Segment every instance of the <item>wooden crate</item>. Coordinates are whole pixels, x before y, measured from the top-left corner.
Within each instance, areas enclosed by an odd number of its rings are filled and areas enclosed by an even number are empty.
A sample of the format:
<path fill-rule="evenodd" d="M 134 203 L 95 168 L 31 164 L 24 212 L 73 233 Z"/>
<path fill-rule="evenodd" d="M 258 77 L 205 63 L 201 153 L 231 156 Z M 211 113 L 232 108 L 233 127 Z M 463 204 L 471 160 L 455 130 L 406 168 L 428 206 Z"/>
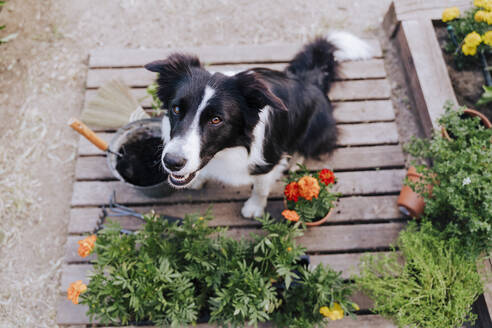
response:
<path fill-rule="evenodd" d="M 415 106 L 418 112 L 426 134 L 430 136 L 433 130 L 439 128 L 436 121 L 444 112 L 443 105 L 449 100 L 456 104 L 458 103 L 448 72 L 441 48 L 437 39 L 434 24 L 441 21 L 442 13 L 444 9 L 455 6 L 463 13 L 471 7 L 473 1 L 467 0 L 394 0 L 384 18 L 383 27 L 390 38 L 394 38 L 397 44 Z M 484 295 L 474 304 L 474 310 L 479 316 L 475 327 L 492 327 L 492 283 L 488 282 L 485 287 Z M 491 262 L 487 259 L 483 265 L 483 277 L 489 277 L 492 272 Z"/>
<path fill-rule="evenodd" d="M 375 57 L 366 61 L 342 63 L 340 79 L 335 82 L 329 95 L 336 107 L 335 114 L 340 135 L 338 146 L 331 156 L 327 156 L 318 161 L 308 161 L 307 166 L 312 169 L 327 167 L 334 169 L 339 181 L 334 190 L 343 194 L 334 214 L 324 226 L 311 228 L 298 241 L 308 248 L 312 264 L 325 263 L 343 272 L 343 278 L 349 278 L 352 273 L 357 273 L 357 265 L 362 254 L 366 252 L 383 252 L 388 250 L 405 223 L 396 206 L 396 197 L 401 187 L 404 175 L 404 159 L 399 141 L 393 108 L 390 99 L 390 88 L 386 75 L 380 47 L 376 40 L 369 40 L 375 50 Z M 240 237 L 258 228 L 257 222 L 240 218 L 240 208 L 251 192 L 249 187 L 237 188 L 225 187 L 217 183 L 210 183 L 202 190 L 196 191 L 190 190 L 178 191 L 166 198 L 149 198 L 114 179 L 106 165 L 105 155 L 82 138 L 79 145 L 65 259 L 61 281 L 57 319 L 59 325 L 89 325 L 85 306 L 71 304 L 66 298 L 66 289 L 71 282 L 80 279 L 87 283 L 93 257 L 81 258 L 77 255 L 77 241 L 96 228 L 101 206 L 108 204 L 111 193 L 115 190 L 118 202 L 129 206 L 142 213 L 154 209 L 159 213 L 180 216 L 186 213 L 204 211 L 212 204 L 215 217 L 211 224 L 215 226 L 229 226 L 231 236 Z M 95 50 L 90 56 L 86 95 L 86 102 L 91 99 L 100 85 L 111 78 L 120 78 L 128 84 L 138 99 L 146 95 L 145 87 L 155 79 L 155 75 L 143 69 L 142 65 L 153 60 L 163 58 L 169 54 L 169 50 L 104 50 Z M 186 49 L 181 51 L 197 54 L 211 71 L 236 72 L 252 66 L 260 66 L 282 69 L 286 63 L 300 48 L 300 44 L 290 45 L 241 46 Z M 332 323 L 330 327 L 364 327 L 369 328 L 394 327 L 394 325 L 378 316 L 366 314 L 371 304 L 369 298 L 357 292 L 353 297 L 363 310 L 356 320 L 346 319 Z M 282 182 L 277 182 L 270 196 L 268 210 L 277 217 L 282 209 Z M 133 230 L 139 228 L 141 221 L 128 217 L 117 218 L 125 229 Z M 98 131 L 99 135 L 106 140 L 110 140 L 114 132 L 108 131 Z M 150 99 L 141 99 L 145 108 L 150 107 Z"/>

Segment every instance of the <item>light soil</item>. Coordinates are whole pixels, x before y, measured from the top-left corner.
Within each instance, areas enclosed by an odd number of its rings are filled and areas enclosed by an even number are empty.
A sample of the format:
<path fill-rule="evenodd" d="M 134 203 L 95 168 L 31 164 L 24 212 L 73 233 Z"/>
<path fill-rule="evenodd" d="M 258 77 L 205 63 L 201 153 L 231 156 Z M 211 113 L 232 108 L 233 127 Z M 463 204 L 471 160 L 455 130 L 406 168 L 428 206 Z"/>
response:
<path fill-rule="evenodd" d="M 66 122 L 70 117 L 79 115 L 83 107 L 83 99 L 89 50 L 99 47 L 134 48 L 177 48 L 187 46 L 280 43 L 307 40 L 330 29 L 345 29 L 362 36 L 379 36 L 383 39 L 379 24 L 391 0 L 356 1 L 336 0 L 298 1 L 294 0 L 272 1 L 253 0 L 227 1 L 88 0 L 8 0 L 0 15 L 0 25 L 7 24 L 0 37 L 17 31 L 18 37 L 0 47 L 0 309 L 0 327 L 56 327 L 56 301 L 59 295 L 59 280 L 66 240 L 75 161 L 77 135 L 67 127 Z M 403 78 L 398 61 L 393 57 L 386 66 L 393 80 L 395 103 L 400 121 L 409 122 L 415 117 L 407 104 Z M 408 128 L 406 122 L 402 130 L 405 138 L 417 131 L 416 127 Z M 387 44 L 390 57 L 395 55 L 391 44 Z"/>

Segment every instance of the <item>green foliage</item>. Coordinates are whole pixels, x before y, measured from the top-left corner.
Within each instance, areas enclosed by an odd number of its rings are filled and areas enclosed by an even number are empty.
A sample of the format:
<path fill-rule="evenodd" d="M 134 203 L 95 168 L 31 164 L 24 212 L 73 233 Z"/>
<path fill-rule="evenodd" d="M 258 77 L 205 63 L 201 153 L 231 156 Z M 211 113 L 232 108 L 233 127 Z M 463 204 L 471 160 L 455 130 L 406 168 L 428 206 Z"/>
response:
<path fill-rule="evenodd" d="M 347 300 L 351 291 L 336 272 L 322 266 L 312 273 L 302 268 L 298 260 L 305 250 L 294 242 L 295 237 L 302 235 L 300 224 L 290 225 L 277 222 L 267 216 L 261 219 L 262 230 L 261 234 L 253 234 L 249 240 L 237 241 L 225 236 L 225 229 L 208 227 L 207 223 L 213 217 L 208 213 L 203 216 L 188 214 L 180 225 L 163 220 L 154 215 L 146 215 L 144 228 L 133 235 L 120 234 L 120 225 L 111 223 L 99 232 L 95 247 L 97 258 L 87 291 L 81 295 L 81 303 L 89 305 L 88 313 L 91 319 L 98 318 L 102 323 L 125 324 L 149 320 L 160 325 L 176 327 L 195 323 L 201 318 L 210 316 L 210 321 L 224 326 L 241 327 L 246 322 L 253 325 L 272 319 L 293 327 L 311 327 L 323 320 L 318 308 L 336 302 L 342 305 L 349 315 L 353 309 L 352 303 Z M 298 325 L 299 321 L 310 325 Z"/>
<path fill-rule="evenodd" d="M 476 269 L 475 260 L 463 253 L 459 242 L 455 239 L 447 240 L 429 223 L 424 223 L 418 231 L 416 222 L 411 222 L 406 230 L 401 232 L 398 242 L 400 254 L 395 251 L 385 256 L 366 255 L 361 262 L 361 275 L 356 280 L 362 290 L 368 294 L 374 301 L 374 311 L 386 317 L 392 318 L 399 327 L 423 327 L 430 328 L 453 327 L 461 327 L 465 321 L 474 320 L 475 316 L 471 312 L 471 306 L 482 291 L 482 283 Z"/>
<path fill-rule="evenodd" d="M 482 106 L 492 102 L 492 86 L 487 86 L 485 85 L 481 87 L 485 90 L 484 91 L 477 103 L 477 106 Z"/>
<path fill-rule="evenodd" d="M 157 94 L 158 90 L 158 86 L 156 82 L 155 82 L 150 85 L 146 88 L 147 93 L 151 96 L 152 100 L 152 104 L 151 105 L 153 110 L 152 113 L 153 116 L 160 116 L 163 112 L 163 105 Z"/>
<path fill-rule="evenodd" d="M 445 50 L 448 52 L 453 54 L 456 64 L 459 69 L 469 66 L 475 66 L 480 65 L 480 61 L 478 57 L 479 53 L 482 52 L 486 53 L 491 51 L 491 47 L 482 42 L 477 48 L 477 52 L 476 55 L 464 55 L 461 48 L 464 42 L 465 37 L 470 33 L 474 32 L 474 31 L 481 35 L 490 30 L 490 26 L 485 22 L 479 22 L 475 21 L 474 16 L 479 9 L 480 8 L 474 7 L 467 11 L 466 11 L 462 17 L 446 23 L 453 28 L 458 46 L 457 46 L 450 40 L 446 43 Z"/>
<path fill-rule="evenodd" d="M 326 185 L 321 182 L 318 176 L 318 172 L 311 172 L 303 165 L 298 164 L 299 169 L 296 171 L 290 172 L 286 179 L 286 183 L 296 182 L 301 178 L 305 176 L 310 176 L 316 179 L 320 187 L 320 191 L 318 197 L 311 200 L 309 200 L 299 197 L 298 201 L 296 202 L 292 200 L 287 200 L 287 208 L 291 210 L 295 210 L 298 214 L 303 222 L 313 222 L 321 219 L 327 215 L 329 211 L 333 208 L 341 193 L 334 193 L 330 191 L 333 184 Z"/>
<path fill-rule="evenodd" d="M 334 271 L 327 266 L 320 264 L 312 271 L 303 268 L 299 269 L 302 283 L 293 285 L 289 292 L 284 292 L 284 308 L 282 313 L 278 313 L 274 318 L 274 321 L 278 327 L 300 327 L 298 328 L 318 326 L 322 323 L 323 316 L 320 314 L 319 309 L 324 306 L 332 307 L 335 302 L 339 303 L 344 311 L 349 314 L 358 309 L 358 305 L 348 300 L 353 291 L 353 287 L 345 283 L 340 277 L 340 273 Z M 341 304 L 339 300 L 347 300 Z"/>
<path fill-rule="evenodd" d="M 424 220 L 430 220 L 434 225 L 447 234 L 448 238 L 457 237 L 471 254 L 476 256 L 481 252 L 490 250 L 492 238 L 492 129 L 485 129 L 479 122 L 478 118 L 462 118 L 463 109 L 455 111 L 447 104 L 446 112 L 438 123 L 445 127 L 454 140 L 448 141 L 437 133 L 429 140 L 414 139 L 405 148 L 410 154 L 424 160 L 429 159 L 432 163 L 431 168 L 421 165 L 416 169 L 424 175 L 424 183 L 410 186 L 416 191 L 422 194 L 425 200 Z M 424 191 L 424 184 L 431 182 L 433 186 L 431 195 Z"/>

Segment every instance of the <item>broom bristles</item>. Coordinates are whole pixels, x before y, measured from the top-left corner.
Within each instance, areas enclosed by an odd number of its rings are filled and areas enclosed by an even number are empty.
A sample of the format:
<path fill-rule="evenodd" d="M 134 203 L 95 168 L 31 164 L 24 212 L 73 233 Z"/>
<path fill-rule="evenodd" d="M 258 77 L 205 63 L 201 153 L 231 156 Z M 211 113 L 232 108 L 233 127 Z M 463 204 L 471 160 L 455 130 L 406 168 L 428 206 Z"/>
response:
<path fill-rule="evenodd" d="M 146 118 L 151 117 L 142 110 L 138 103 L 131 93 L 130 89 L 120 80 L 112 80 L 100 87 L 94 99 L 88 103 L 81 116 L 82 121 L 88 125 L 106 128 L 118 128 L 128 124 L 133 113 L 138 110 L 139 115 L 133 117 Z"/>

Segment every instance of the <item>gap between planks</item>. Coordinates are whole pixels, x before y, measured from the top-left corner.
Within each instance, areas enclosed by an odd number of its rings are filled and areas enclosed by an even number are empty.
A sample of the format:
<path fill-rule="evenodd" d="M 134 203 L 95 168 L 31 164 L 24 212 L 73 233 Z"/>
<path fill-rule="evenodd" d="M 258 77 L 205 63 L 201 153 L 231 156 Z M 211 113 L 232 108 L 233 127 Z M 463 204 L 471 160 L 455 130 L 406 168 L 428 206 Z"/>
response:
<path fill-rule="evenodd" d="M 341 81 L 337 81 L 333 83 L 328 95 L 331 101 L 374 100 L 385 100 L 390 98 L 391 90 L 388 80 L 384 79 L 376 79 L 374 80 L 361 80 Z M 132 88 L 131 93 L 140 104 L 145 108 L 150 108 L 152 101 L 145 88 Z M 93 89 L 87 89 L 85 95 L 85 103 L 86 105 L 97 95 L 97 90 Z"/>
<path fill-rule="evenodd" d="M 395 122 L 379 122 L 377 123 L 369 123 L 351 124 L 337 125 L 338 135 L 337 146 L 362 146 L 396 144 L 399 142 L 399 136 Z M 102 155 L 105 153 L 81 136 L 79 139 L 78 152 L 78 156 L 98 155 Z M 96 134 L 111 145 L 111 140 L 115 133 L 99 132 Z"/>
<path fill-rule="evenodd" d="M 305 43 L 296 43 L 294 44 L 278 44 L 246 45 L 194 47 L 175 49 L 122 49 L 102 48 L 91 51 L 89 61 L 89 68 L 141 67 L 152 61 L 166 58 L 171 54 L 177 52 L 196 55 L 203 64 L 225 64 L 248 63 L 267 63 L 284 62 L 289 61 L 301 50 Z M 378 40 L 374 39 L 365 39 L 373 50 L 373 57 L 382 57 L 382 51 Z"/>
<path fill-rule="evenodd" d="M 108 81 L 115 79 L 119 79 L 127 85 L 131 87 L 146 87 L 154 82 L 157 76 L 156 73 L 151 72 L 142 67 L 135 68 L 113 68 L 89 70 L 86 84 L 86 88 L 91 89 L 98 88 Z M 336 80 L 382 79 L 386 77 L 383 59 L 370 59 L 372 60 L 340 62 Z M 277 64 L 255 65 L 249 64 L 227 65 L 204 66 L 212 74 L 218 72 L 231 76 L 248 69 L 260 67 L 267 68 L 280 71 L 286 69 L 287 63 L 281 63 Z"/>
<path fill-rule="evenodd" d="M 404 167 L 404 157 L 400 145 L 384 145 L 382 146 L 358 147 L 347 147 L 335 149 L 332 154 L 323 156 L 320 160 L 307 160 L 305 163 L 311 170 L 318 170 L 324 168 L 329 168 L 335 171 L 346 170 L 351 170 L 370 169 Z M 116 180 L 109 168 L 105 156 L 85 156 L 77 158 L 75 177 L 77 181 L 104 180 Z"/>
<path fill-rule="evenodd" d="M 251 186 L 239 187 L 227 187 L 217 182 L 209 182 L 202 190 L 181 190 L 162 198 L 151 198 L 147 197 L 128 185 L 118 181 L 80 181 L 74 183 L 74 188 L 71 206 L 97 206 L 106 204 L 115 190 L 117 197 L 117 201 L 122 204 L 132 205 L 143 204 L 165 204 L 185 202 L 190 202 L 194 203 L 216 201 L 235 201 L 247 199 L 251 192 Z M 339 172 L 337 176 L 339 182 L 334 186 L 333 191 L 341 193 L 346 196 L 357 195 L 368 195 L 397 193 L 401 188 L 405 173 L 404 169 L 393 169 L 389 170 Z M 270 198 L 281 198 L 283 194 L 283 183 L 277 182 L 273 187 L 270 194 Z"/>
<path fill-rule="evenodd" d="M 340 198 L 329 220 L 328 224 L 343 224 L 357 222 L 368 223 L 388 220 L 401 219 L 402 216 L 398 209 L 396 204 L 397 196 L 387 195 L 382 196 L 357 196 Z M 243 205 L 242 202 L 227 202 L 229 203 L 201 204 L 176 204 L 163 206 L 159 205 L 134 207 L 133 209 L 138 212 L 143 214 L 148 213 L 153 210 L 158 214 L 165 214 L 179 217 L 183 217 L 187 214 L 192 213 L 204 213 L 210 208 L 213 215 L 214 219 L 208 222 L 209 226 L 258 227 L 260 224 L 256 221 L 243 219 L 240 215 L 240 209 Z M 101 209 L 97 207 L 90 207 L 88 208 L 72 208 L 70 212 L 69 229 L 69 234 L 80 234 L 91 233 L 97 229 Z M 113 217 L 109 219 L 120 223 L 123 229 L 130 230 L 137 230 L 143 224 L 141 220 L 134 217 L 125 216 L 123 217 Z M 280 214 L 284 207 L 283 201 L 269 201 L 266 211 L 276 218 L 280 217 Z"/>

